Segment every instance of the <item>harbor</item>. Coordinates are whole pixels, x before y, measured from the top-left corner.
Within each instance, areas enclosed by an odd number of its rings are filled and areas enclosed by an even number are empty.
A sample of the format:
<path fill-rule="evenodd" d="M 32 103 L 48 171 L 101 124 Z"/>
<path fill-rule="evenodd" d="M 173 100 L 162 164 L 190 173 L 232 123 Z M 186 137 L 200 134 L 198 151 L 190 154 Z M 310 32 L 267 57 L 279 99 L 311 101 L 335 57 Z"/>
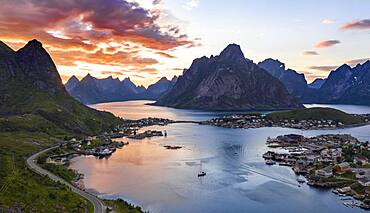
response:
<path fill-rule="evenodd" d="M 278 163 L 279 166 L 287 166 L 291 167 L 295 174 L 304 176 L 307 180 L 307 184 L 314 187 L 334 188 L 333 192 L 340 195 L 350 196 L 360 201 L 353 203 L 346 202 L 346 206 L 351 207 L 355 206 L 370 210 L 370 169 L 368 159 L 370 152 L 369 142 L 362 142 L 348 134 L 335 134 L 321 135 L 313 137 L 305 137 L 301 135 L 293 134 L 289 134 L 267 139 L 266 144 L 270 150 L 262 155 L 267 165 L 274 165 Z M 298 183 L 302 181 L 297 179 Z"/>

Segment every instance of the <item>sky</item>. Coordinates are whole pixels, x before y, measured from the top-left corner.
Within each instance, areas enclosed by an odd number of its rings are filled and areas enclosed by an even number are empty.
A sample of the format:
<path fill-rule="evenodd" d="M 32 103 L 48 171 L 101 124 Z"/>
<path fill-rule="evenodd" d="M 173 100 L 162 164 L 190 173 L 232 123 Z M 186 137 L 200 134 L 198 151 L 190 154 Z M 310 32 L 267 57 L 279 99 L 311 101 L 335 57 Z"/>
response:
<path fill-rule="evenodd" d="M 147 86 L 164 76 L 171 78 L 175 75 L 181 75 L 184 69 L 189 67 L 195 58 L 204 56 L 218 55 L 229 43 L 236 43 L 240 45 L 246 57 L 257 63 L 267 58 L 278 59 L 288 67 L 304 74 L 309 82 L 319 77 L 325 78 L 331 70 L 345 63 L 353 66 L 370 58 L 370 0 L 301 0 L 297 1 L 285 0 L 230 0 L 226 1 L 216 0 L 0 0 L 0 39 L 16 50 L 34 38 L 40 40 L 51 55 L 64 82 L 73 75 L 81 79 L 88 73 L 99 78 L 111 76 L 123 79 L 128 77 L 137 84 Z"/>

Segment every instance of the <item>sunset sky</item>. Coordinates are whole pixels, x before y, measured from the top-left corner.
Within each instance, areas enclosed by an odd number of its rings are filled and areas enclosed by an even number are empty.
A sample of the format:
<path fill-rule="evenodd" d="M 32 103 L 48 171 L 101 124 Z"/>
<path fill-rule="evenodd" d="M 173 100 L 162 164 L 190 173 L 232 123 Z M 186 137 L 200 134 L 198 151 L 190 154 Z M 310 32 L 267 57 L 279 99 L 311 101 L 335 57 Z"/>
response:
<path fill-rule="evenodd" d="M 89 73 L 95 77 L 102 78 L 112 75 L 121 79 L 129 76 L 135 83 L 147 86 L 163 76 L 171 77 L 182 73 L 183 68 L 188 68 L 194 58 L 218 54 L 229 43 L 240 44 L 246 57 L 256 62 L 270 57 L 284 62 L 286 66 L 305 74 L 308 82 L 317 77 L 326 77 L 330 70 L 346 62 L 351 66 L 370 58 L 370 0 L 301 0 L 297 1 L 285 0 L 232 0 L 226 1 L 214 0 L 109 0 L 1 0 L 0 13 L 0 39 L 15 49 L 18 49 L 33 38 L 40 40 L 51 54 L 64 81 L 74 74 L 80 78 Z"/>

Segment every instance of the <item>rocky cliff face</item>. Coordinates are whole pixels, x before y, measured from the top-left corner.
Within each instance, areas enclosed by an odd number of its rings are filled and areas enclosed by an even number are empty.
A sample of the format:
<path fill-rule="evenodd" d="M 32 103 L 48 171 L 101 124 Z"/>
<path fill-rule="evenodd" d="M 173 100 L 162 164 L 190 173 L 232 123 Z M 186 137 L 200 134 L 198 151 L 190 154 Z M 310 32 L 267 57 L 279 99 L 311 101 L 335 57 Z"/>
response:
<path fill-rule="evenodd" d="M 32 40 L 24 47 L 17 51 L 14 51 L 0 41 L 0 116 L 5 116 L 11 119 L 14 115 L 19 121 L 31 116 L 37 123 L 31 123 L 32 128 L 37 129 L 36 125 L 46 124 L 56 126 L 62 131 L 72 132 L 78 134 L 95 134 L 109 126 L 117 124 L 120 120 L 109 113 L 101 112 L 87 107 L 81 104 L 71 97 L 66 91 L 53 61 L 40 42 L 36 40 Z M 18 127 L 13 127 L 12 131 L 16 131 Z M 28 119 L 23 122 L 33 122 Z"/>
<path fill-rule="evenodd" d="M 272 75 L 280 80 L 286 87 L 289 93 L 293 95 L 298 98 L 301 98 L 308 86 L 304 74 L 300 74 L 295 71 L 291 69 L 287 69 L 285 68 L 285 64 L 279 61 L 280 60 L 275 60 L 270 58 L 258 63 L 258 66 L 267 71 Z"/>
<path fill-rule="evenodd" d="M 345 64 L 330 73 L 328 77 L 319 89 L 310 90 L 304 95 L 302 100 L 306 103 L 324 103 L 347 104 L 370 105 L 370 61 L 360 64 L 353 68 Z"/>
<path fill-rule="evenodd" d="M 175 76 L 170 80 L 169 80 L 165 77 L 161 78 L 160 80 L 153 84 L 148 87 L 147 92 L 148 96 L 150 96 L 154 98 L 152 99 L 157 99 L 171 89 L 176 82 L 177 80 L 177 76 Z"/>
<path fill-rule="evenodd" d="M 323 84 L 325 83 L 326 79 L 318 78 L 316 79 L 311 83 L 308 85 L 309 88 L 314 89 L 320 89 Z"/>
<path fill-rule="evenodd" d="M 36 40 L 32 40 L 25 46 L 16 52 L 16 59 L 24 74 L 31 79 L 33 79 L 33 84 L 40 89 L 49 91 L 54 93 L 59 92 L 64 90 L 61 79 L 58 73 L 55 65 L 50 56 L 42 46 L 40 42 Z"/>
<path fill-rule="evenodd" d="M 65 87 L 68 92 L 72 90 L 76 85 L 77 87 L 78 82 L 79 84 L 79 79 L 75 76 L 73 75 L 67 82 L 65 85 Z"/>
<path fill-rule="evenodd" d="M 227 48 L 223 50 L 219 56 L 209 58 L 205 57 L 199 58 L 194 60 L 190 68 L 185 71 L 183 75 L 179 77 L 173 88 L 167 93 L 160 98 L 156 105 L 168 106 L 179 108 L 215 110 L 242 110 L 265 109 L 278 109 L 299 108 L 303 106 L 292 96 L 288 92 L 284 86 L 280 81 L 252 62 L 246 59 L 239 46 L 235 44 L 231 44 Z"/>

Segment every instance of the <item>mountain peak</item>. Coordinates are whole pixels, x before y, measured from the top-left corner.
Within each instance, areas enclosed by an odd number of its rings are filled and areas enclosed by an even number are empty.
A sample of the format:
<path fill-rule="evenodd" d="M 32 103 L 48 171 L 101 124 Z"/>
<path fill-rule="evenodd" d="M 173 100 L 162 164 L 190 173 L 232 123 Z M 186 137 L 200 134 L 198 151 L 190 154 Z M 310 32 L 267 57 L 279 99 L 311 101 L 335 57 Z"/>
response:
<path fill-rule="evenodd" d="M 342 72 L 343 71 L 350 71 L 353 69 L 349 66 L 350 65 L 344 64 L 342 65 L 335 70 L 336 71 Z"/>
<path fill-rule="evenodd" d="M 10 48 L 10 47 L 0 40 L 0 52 L 3 52 L 4 51 L 8 53 L 14 52 L 14 50 Z"/>
<path fill-rule="evenodd" d="M 96 79 L 94 77 L 89 74 L 91 73 L 89 73 L 80 81 L 92 80 Z"/>
<path fill-rule="evenodd" d="M 68 81 L 79 81 L 79 79 L 74 75 L 72 75 L 69 79 Z"/>
<path fill-rule="evenodd" d="M 245 61 L 245 58 L 243 53 L 239 45 L 235 44 L 229 44 L 220 54 L 219 56 L 224 59 L 240 61 Z"/>
<path fill-rule="evenodd" d="M 59 91 L 63 91 L 64 87 L 56 67 L 52 59 L 49 54 L 42 46 L 41 42 L 34 39 L 28 42 L 23 48 L 19 49 L 16 53 L 16 58 L 19 63 L 20 67 L 25 75 L 26 75 L 33 80 L 33 84 L 40 89 L 54 93 Z"/>
<path fill-rule="evenodd" d="M 285 64 L 280 61 L 277 59 L 268 58 L 263 61 L 258 63 L 258 67 L 259 66 L 268 71 L 272 70 L 270 69 L 276 69 L 274 70 L 282 69 L 280 70 L 285 71 Z"/>
<path fill-rule="evenodd" d="M 174 75 L 172 79 L 171 78 L 171 82 L 176 83 L 177 79 L 178 81 L 178 76 Z"/>
<path fill-rule="evenodd" d="M 24 49 L 25 48 L 30 48 L 34 49 L 35 48 L 43 48 L 42 43 L 39 41 L 35 39 L 34 39 L 30 41 L 25 45 Z"/>
<path fill-rule="evenodd" d="M 161 79 L 157 82 L 162 81 L 168 81 L 167 77 L 164 77 L 160 78 Z"/>

